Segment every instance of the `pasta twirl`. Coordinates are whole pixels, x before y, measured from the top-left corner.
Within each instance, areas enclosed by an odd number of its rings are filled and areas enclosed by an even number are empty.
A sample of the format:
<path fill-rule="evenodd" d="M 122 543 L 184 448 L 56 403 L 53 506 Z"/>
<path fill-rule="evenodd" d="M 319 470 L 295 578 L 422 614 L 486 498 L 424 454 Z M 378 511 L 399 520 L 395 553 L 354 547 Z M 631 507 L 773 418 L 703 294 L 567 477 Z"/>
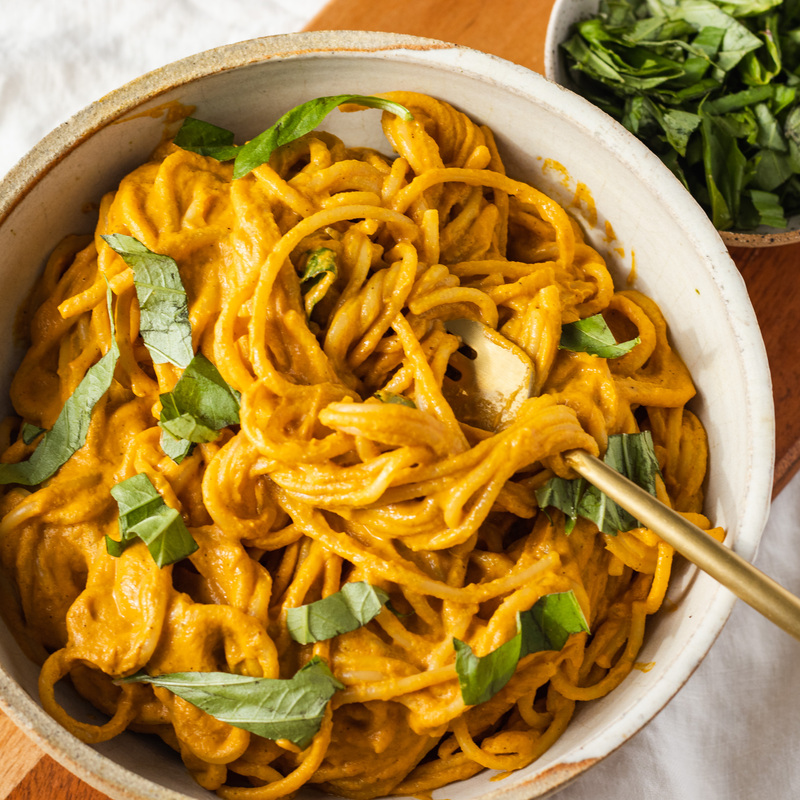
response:
<path fill-rule="evenodd" d="M 223 797 L 261 800 L 286 796 L 307 783 L 358 800 L 392 793 L 418 795 L 486 768 L 508 772 L 530 764 L 560 736 L 578 703 L 611 692 L 632 669 L 648 616 L 658 610 L 667 587 L 673 551 L 645 528 L 603 534 L 592 521 L 538 508 L 535 491 L 562 470 L 559 454 L 570 447 L 605 453 L 609 436 L 651 431 L 661 469 L 658 496 L 700 523 L 707 448 L 703 426 L 685 406 L 694 393 L 691 377 L 668 341 L 666 324 L 655 303 L 634 290 L 616 291 L 604 262 L 563 208 L 534 187 L 507 176 L 491 133 L 445 103 L 406 91 L 387 95 L 412 111 L 412 121 L 384 112 L 382 125 L 394 158 L 315 131 L 277 149 L 269 161 L 234 181 L 230 165 L 167 143 L 104 198 L 92 240 L 69 239 L 54 252 L 31 298 L 29 350 L 13 380 L 12 400 L 20 421 L 5 424 L 4 463 L 28 458 L 54 422 L 88 370 L 116 341 L 119 352 L 112 384 L 92 411 L 85 442 L 39 487 L 10 486 L 1 499 L 0 558 L 14 590 L 6 613 L 15 634 L 42 666 L 40 689 L 44 708 L 77 736 L 98 743 L 128 729 L 156 734 L 178 752 L 197 782 Z M 147 344 L 135 272 L 103 236 L 135 237 L 149 251 L 174 258 L 185 290 L 193 351 L 204 356 L 240 403 L 237 423 L 194 421 L 181 458 L 166 454 L 162 407 L 180 422 L 190 366 L 155 362 Z M 285 681 L 316 660 L 328 664 L 336 687 L 309 744 L 252 733 L 156 684 L 120 682 L 138 674 L 224 673 Z M 512 422 L 500 431 L 482 431 L 457 420 L 444 392 L 448 362 L 460 343 L 443 325 L 454 317 L 476 319 L 496 329 L 531 356 L 535 390 Z M 464 642 L 478 658 L 494 653 L 516 635 L 519 616 L 550 595 L 572 592 L 590 630 L 521 657 L 508 681 L 484 703 L 464 705 L 453 640 Z M 153 558 L 133 516 L 122 525 L 112 489 L 136 475 L 147 475 L 165 527 L 179 517 L 198 549 L 160 568 Z M 326 598 L 359 581 L 375 588 L 379 611 L 330 638 L 301 644 L 289 635 L 288 612 Z M 630 353 L 611 359 L 558 348 L 562 325 L 600 313 L 619 339 L 640 339 Z M 66 676 L 109 720 L 99 725 L 71 718 L 56 702 L 53 686 Z"/>

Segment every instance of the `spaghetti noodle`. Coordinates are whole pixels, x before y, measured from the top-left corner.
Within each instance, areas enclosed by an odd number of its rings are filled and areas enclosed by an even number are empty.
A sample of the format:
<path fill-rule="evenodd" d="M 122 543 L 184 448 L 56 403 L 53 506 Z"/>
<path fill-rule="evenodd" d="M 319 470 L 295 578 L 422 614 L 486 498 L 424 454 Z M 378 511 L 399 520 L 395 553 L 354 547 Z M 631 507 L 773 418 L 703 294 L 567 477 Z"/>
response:
<path fill-rule="evenodd" d="M 100 742 L 128 729 L 156 734 L 178 751 L 197 782 L 225 798 L 282 798 L 307 783 L 354 799 L 393 794 L 420 795 L 488 768 L 508 772 L 529 765 L 564 732 L 577 702 L 600 697 L 618 686 L 633 667 L 648 616 L 658 610 L 667 587 L 673 551 L 645 528 L 606 534 L 582 517 L 567 535 L 563 513 L 539 509 L 535 493 L 555 474 L 567 476 L 557 456 L 570 447 L 603 454 L 610 435 L 650 430 L 660 464 L 658 496 L 700 524 L 707 447 L 702 426 L 685 405 L 695 393 L 690 375 L 668 342 L 666 323 L 654 302 L 635 291 L 615 291 L 606 265 L 562 207 L 530 185 L 507 177 L 491 133 L 444 102 L 401 91 L 387 96 L 411 109 L 413 121 L 383 113 L 383 130 L 397 157 L 347 145 L 329 133 L 313 132 L 281 148 L 247 176 L 233 181 L 231 165 L 167 143 L 104 199 L 92 241 L 70 238 L 53 253 L 31 299 L 29 348 L 10 390 L 16 412 L 25 423 L 48 431 L 88 370 L 116 341 L 119 353 L 112 385 L 94 407 L 85 443 L 41 486 L 8 488 L 1 500 L 0 556 L 14 588 L 6 612 L 16 636 L 42 665 L 40 691 L 45 710 L 85 742 Z M 240 420 L 194 446 L 178 463 L 164 452 L 159 415 L 184 370 L 155 360 L 143 341 L 134 272 L 102 236 L 132 236 L 150 251 L 174 258 L 186 291 L 193 350 L 205 356 L 241 398 Z M 309 745 L 259 736 L 217 718 L 164 688 L 119 680 L 136 673 L 222 672 L 261 678 L 288 679 L 315 656 L 325 661 L 339 684 Z M 495 328 L 525 351 L 534 365 L 534 393 L 511 424 L 495 433 L 460 423 L 442 392 L 448 363 L 459 344 L 443 322 L 465 316 Z M 592 632 L 573 633 L 563 647 L 524 654 L 509 681 L 486 702 L 467 707 L 461 694 L 453 641 L 464 641 L 480 658 L 515 636 L 518 615 L 547 595 L 572 591 Z M 145 475 L 169 508 L 177 510 L 198 548 L 184 559 L 159 567 L 142 541 L 113 556 L 105 539 L 119 540 L 121 523 L 111 488 L 136 475 Z M 288 613 L 358 582 L 378 588 L 390 599 L 372 620 L 330 638 L 300 645 L 287 631 Z M 640 338 L 631 352 L 613 360 L 558 348 L 562 325 L 601 313 L 618 338 Z M 98 726 L 72 718 L 55 700 L 54 685 L 65 676 L 110 720 Z M 17 432 L 20 420 L 5 423 L 4 463 L 26 460 L 41 441 Z M 303 277 L 315 257 L 329 265 L 317 278 Z"/>

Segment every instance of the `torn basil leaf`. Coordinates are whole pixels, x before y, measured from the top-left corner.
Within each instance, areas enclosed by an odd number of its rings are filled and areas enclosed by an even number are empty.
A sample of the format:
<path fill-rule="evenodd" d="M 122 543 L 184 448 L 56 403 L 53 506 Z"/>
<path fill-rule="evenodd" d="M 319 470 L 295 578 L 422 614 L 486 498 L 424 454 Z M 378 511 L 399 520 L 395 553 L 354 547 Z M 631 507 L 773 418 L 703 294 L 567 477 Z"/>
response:
<path fill-rule="evenodd" d="M 111 327 L 111 346 L 98 362 L 89 368 L 71 396 L 67 399 L 52 428 L 46 432 L 28 460 L 10 464 L 0 464 L 0 484 L 16 483 L 26 485 L 36 485 L 51 477 L 73 454 L 85 444 L 94 407 L 110 388 L 119 354 L 119 349 L 116 341 L 111 302 L 111 291 L 107 291 L 107 304 Z"/>
<path fill-rule="evenodd" d="M 464 704 L 472 706 L 488 701 L 505 686 L 513 675 L 519 660 L 532 653 L 548 650 L 561 650 L 570 634 L 584 631 L 589 632 L 589 626 L 572 590 L 566 592 L 549 594 L 539 599 L 531 609 L 517 614 L 517 635 L 484 657 L 476 656 L 469 645 L 454 637 L 453 642 L 456 653 L 456 668 Z"/>
<path fill-rule="evenodd" d="M 575 352 L 583 352 L 604 358 L 614 358 L 624 355 L 629 352 L 641 341 L 639 337 L 622 343 L 617 343 L 615 337 L 600 313 L 562 326 L 559 348 Z"/>
<path fill-rule="evenodd" d="M 572 633 L 589 632 L 589 627 L 581 608 L 573 591 L 548 594 L 538 600 L 530 610 L 519 615 L 520 628 L 523 641 L 522 652 L 525 655 L 543 650 L 561 650 Z"/>
<path fill-rule="evenodd" d="M 224 380 L 214 364 L 199 352 L 190 362 L 171 392 L 160 395 L 162 409 L 158 423 L 163 432 L 161 443 L 168 455 L 177 454 L 182 459 L 188 452 L 188 447 L 180 442 L 195 443 L 210 442 L 216 439 L 223 428 L 239 423 L 240 394 Z"/>
<path fill-rule="evenodd" d="M 292 638 L 302 644 L 326 640 L 357 629 L 372 620 L 389 600 L 388 593 L 365 582 L 352 582 L 344 585 L 341 590 L 318 601 L 287 610 L 287 628 Z"/>
<path fill-rule="evenodd" d="M 241 178 L 255 168 L 268 161 L 273 151 L 278 147 L 291 142 L 314 130 L 332 110 L 341 105 L 351 103 L 387 111 L 407 120 L 412 119 L 412 115 L 404 106 L 379 97 L 347 94 L 316 98 L 290 110 L 268 129 L 243 146 L 237 155 L 234 167 L 234 178 Z"/>
<path fill-rule="evenodd" d="M 336 254 L 333 250 L 323 247 L 308 251 L 303 274 L 300 279 L 301 284 L 306 284 L 308 288 L 304 296 L 304 304 L 307 316 L 310 316 L 315 306 L 325 295 L 334 282 L 337 276 Z"/>
<path fill-rule="evenodd" d="M 107 553 L 118 558 L 137 538 L 144 542 L 157 565 L 161 567 L 174 563 L 185 558 L 198 549 L 179 512 L 167 505 L 146 474 L 142 473 L 133 476 L 112 487 L 110 491 L 119 506 L 120 541 L 106 537 Z"/>
<path fill-rule="evenodd" d="M 172 142 L 183 149 L 192 151 L 205 156 L 209 156 L 221 161 L 231 160 L 235 158 L 239 147 L 234 144 L 234 133 L 226 129 L 192 117 L 186 117 Z"/>
<path fill-rule="evenodd" d="M 30 423 L 24 422 L 20 432 L 24 444 L 29 445 L 33 443 L 39 435 L 46 432 L 46 430 Z"/>
<path fill-rule="evenodd" d="M 388 111 L 408 120 L 413 116 L 403 105 L 379 97 L 346 94 L 316 98 L 293 108 L 281 117 L 269 128 L 241 147 L 233 145 L 233 134 L 225 129 L 191 118 L 187 119 L 174 140 L 182 148 L 224 160 L 235 158 L 233 177 L 238 180 L 257 167 L 267 162 L 275 149 L 293 141 L 314 130 L 332 110 L 341 105 L 351 103 Z"/>
<path fill-rule="evenodd" d="M 303 273 L 300 280 L 304 283 L 313 280 L 326 273 L 337 274 L 336 255 L 334 251 L 329 248 L 321 247 L 310 251 L 308 253 Z"/>
<path fill-rule="evenodd" d="M 173 460 L 176 464 L 180 464 L 191 453 L 196 444 L 184 439 L 177 439 L 166 431 L 162 429 L 160 440 L 161 447 L 165 454 Z"/>
<path fill-rule="evenodd" d="M 192 333 L 189 318 L 187 297 L 175 260 L 169 256 L 155 253 L 133 237 L 120 234 L 103 235 L 103 239 L 133 269 L 135 286 L 140 308 L 140 334 L 155 364 L 170 363 L 185 369 L 193 357 Z"/>
<path fill-rule="evenodd" d="M 416 408 L 416 404 L 412 399 L 396 393 L 387 391 L 378 391 L 373 395 L 379 400 L 384 403 L 404 405 L 411 408 Z"/>
<path fill-rule="evenodd" d="M 336 691 L 345 688 L 332 674 L 326 663 L 318 657 L 314 657 L 290 679 L 257 678 L 218 672 L 189 672 L 166 674 L 152 677 L 142 672 L 120 680 L 116 683 L 142 682 L 165 688 L 219 720 L 268 739 L 287 739 L 302 748 L 307 747 L 319 730 L 327 704 Z"/>
<path fill-rule="evenodd" d="M 581 478 L 570 480 L 554 477 L 536 491 L 536 497 L 540 508 L 556 507 L 568 517 L 567 533 L 571 532 L 578 515 L 595 523 L 602 532 L 610 535 L 640 527 L 639 521 L 605 494 Z M 650 432 L 645 431 L 635 434 L 617 434 L 609 437 L 604 462 L 629 479 L 655 496 L 656 492 L 656 476 L 660 471 Z"/>
<path fill-rule="evenodd" d="M 453 642 L 456 653 L 456 670 L 458 675 L 462 698 L 465 705 L 473 706 L 488 701 L 505 686 L 513 675 L 521 655 L 522 635 L 518 632 L 514 637 L 495 650 L 482 657 L 476 656 L 469 645 L 454 637 Z"/>
<path fill-rule="evenodd" d="M 580 498 L 586 487 L 586 482 L 580 479 L 570 480 L 555 476 L 535 492 L 539 507 L 543 509 L 554 507 L 562 511 L 566 515 L 565 532 L 568 536 L 572 531 L 577 521 Z"/>

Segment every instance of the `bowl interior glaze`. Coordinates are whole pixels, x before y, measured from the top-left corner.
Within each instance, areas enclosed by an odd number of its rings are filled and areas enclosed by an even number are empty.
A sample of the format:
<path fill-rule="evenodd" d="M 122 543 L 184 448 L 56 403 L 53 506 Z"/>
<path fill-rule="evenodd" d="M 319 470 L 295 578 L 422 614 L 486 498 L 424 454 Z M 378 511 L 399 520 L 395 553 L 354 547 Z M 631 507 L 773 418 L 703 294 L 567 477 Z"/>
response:
<path fill-rule="evenodd" d="M 590 241 L 608 257 L 617 285 L 638 288 L 658 301 L 670 325 L 672 338 L 699 387 L 693 406 L 708 428 L 711 454 L 706 513 L 726 530 L 737 551 L 747 559 L 754 556 L 769 507 L 774 437 L 770 380 L 761 336 L 743 282 L 714 227 L 661 162 L 610 118 L 567 90 L 523 68 L 476 51 L 414 37 L 344 31 L 270 37 L 208 51 L 142 77 L 91 106 L 44 139 L 3 181 L 0 204 L 3 341 L 12 343 L 14 315 L 51 250 L 65 234 L 93 230 L 98 200 L 128 171 L 146 159 L 174 123 L 168 120 L 177 103 L 195 107 L 194 115 L 235 131 L 240 141 L 261 131 L 289 108 L 312 97 L 344 93 L 372 94 L 400 89 L 424 92 L 444 99 L 494 130 L 510 176 L 528 180 L 569 208 L 581 222 Z M 620 745 L 656 714 L 685 681 L 712 644 L 733 606 L 733 596 L 706 576 L 686 567 L 677 570 L 668 598 L 673 610 L 653 618 L 639 661 L 655 663 L 648 673 L 635 670 L 612 695 L 582 707 L 561 739 L 538 762 L 502 781 L 492 782 L 488 772 L 433 793 L 435 798 L 519 800 L 548 794 Z M 0 634 L 0 695 L 7 712 L 53 756 L 90 783 L 115 798 L 212 798 L 189 777 L 176 755 L 156 741 L 130 733 L 97 747 L 86 746 L 57 726 L 37 705 L 37 672 L 4 629 Z M 323 127 L 351 142 L 386 148 L 376 112 L 331 115 Z M 0 352 L 3 395 L 21 351 L 8 346 Z M 60 699 L 77 714 L 83 705 L 65 685 Z"/>

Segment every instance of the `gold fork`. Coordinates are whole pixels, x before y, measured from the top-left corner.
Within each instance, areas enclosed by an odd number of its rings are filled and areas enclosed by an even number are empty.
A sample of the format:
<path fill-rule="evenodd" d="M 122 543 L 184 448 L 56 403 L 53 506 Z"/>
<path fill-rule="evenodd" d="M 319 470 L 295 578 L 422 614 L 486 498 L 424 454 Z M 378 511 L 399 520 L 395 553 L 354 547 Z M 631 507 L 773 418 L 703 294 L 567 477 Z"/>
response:
<path fill-rule="evenodd" d="M 574 471 L 599 489 L 680 553 L 756 610 L 795 638 L 800 640 L 800 599 L 737 554 L 631 481 L 586 451 L 576 449 L 562 453 L 565 461 Z M 533 366 L 524 351 L 487 326 L 472 320 L 460 319 L 446 322 L 447 330 L 461 338 L 462 346 L 450 361 L 443 389 L 458 419 L 485 430 L 497 430 L 513 417 L 522 402 L 530 395 L 533 378 Z"/>

